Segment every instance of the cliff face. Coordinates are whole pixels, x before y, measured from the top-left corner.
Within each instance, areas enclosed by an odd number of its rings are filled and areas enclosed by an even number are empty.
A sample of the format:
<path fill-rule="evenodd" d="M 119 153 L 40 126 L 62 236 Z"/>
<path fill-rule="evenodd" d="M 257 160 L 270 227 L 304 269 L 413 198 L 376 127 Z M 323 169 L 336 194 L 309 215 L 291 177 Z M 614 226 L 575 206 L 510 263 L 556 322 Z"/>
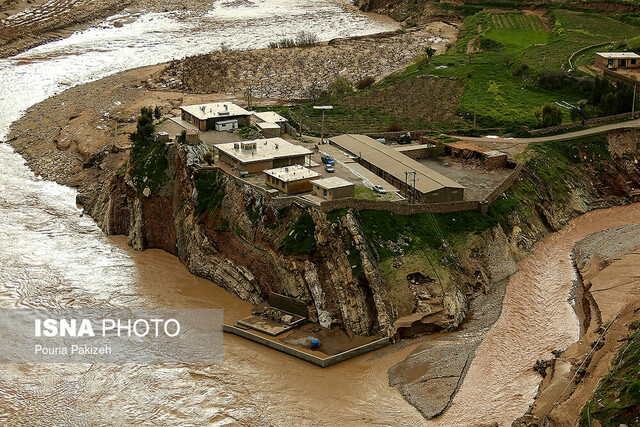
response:
<path fill-rule="evenodd" d="M 136 249 L 159 248 L 178 256 L 192 273 L 210 280 L 241 298 L 256 304 L 262 301 L 268 292 L 277 292 L 298 298 L 308 304 L 312 318 L 324 326 L 341 325 L 359 334 L 388 333 L 390 321 L 381 293 L 381 278 L 374 259 L 368 251 L 358 224 L 349 214 L 334 222 L 328 221 L 323 213 L 290 202 L 280 205 L 268 202 L 257 190 L 218 171 L 199 168 L 198 164 L 207 150 L 206 146 L 179 145 L 168 150 L 169 165 L 166 171 L 170 179 L 159 192 L 139 198 L 132 179 L 132 170 L 114 175 L 109 185 L 93 195 L 86 193 L 79 200 L 88 212 L 108 234 L 127 234 L 129 244 Z M 223 196 L 219 206 L 204 208 L 205 189 L 197 186 L 215 179 L 220 184 L 218 190 Z M 312 250 L 295 247 L 306 241 L 312 242 Z M 311 218 L 309 226 L 301 228 L 301 218 Z M 283 240 L 294 247 L 289 252 L 283 246 Z"/>
<path fill-rule="evenodd" d="M 488 217 L 455 215 L 442 221 L 479 224 L 454 226 L 445 236 L 445 244 L 435 243 L 428 254 L 424 249 L 432 238 L 423 226 L 434 219 L 417 216 L 400 219 L 387 212 L 359 213 L 346 210 L 328 215 L 288 199 L 267 200 L 258 190 L 214 168 L 202 167 L 206 146 L 176 145 L 167 151 L 166 182 L 159 191 L 141 196 L 134 183 L 135 170 L 130 168 L 113 175 L 109 184 L 81 194 L 78 201 L 108 234 L 127 234 L 129 243 L 136 249 L 159 248 L 178 256 L 192 273 L 208 279 L 243 299 L 258 304 L 270 292 L 282 293 L 307 302 L 312 319 L 326 326 L 338 325 L 360 334 L 393 334 L 392 321 L 416 312 L 431 313 L 438 330 L 456 328 L 466 317 L 469 298 L 480 292 L 490 292 L 493 286 L 518 270 L 516 263 L 531 251 L 535 242 L 550 232 L 558 230 L 571 219 L 595 207 L 627 203 L 640 182 L 635 154 L 618 142 L 621 152 L 609 158 L 607 142 L 603 137 L 596 142 L 567 145 L 546 144 L 529 160 L 519 181 L 491 207 Z M 441 298 L 437 281 L 427 275 L 432 268 L 445 287 L 445 297 Z M 389 231 L 399 221 L 407 221 L 400 228 Z M 624 137 L 615 134 L 610 139 L 614 142 Z M 451 244 L 462 239 L 462 244 Z"/>

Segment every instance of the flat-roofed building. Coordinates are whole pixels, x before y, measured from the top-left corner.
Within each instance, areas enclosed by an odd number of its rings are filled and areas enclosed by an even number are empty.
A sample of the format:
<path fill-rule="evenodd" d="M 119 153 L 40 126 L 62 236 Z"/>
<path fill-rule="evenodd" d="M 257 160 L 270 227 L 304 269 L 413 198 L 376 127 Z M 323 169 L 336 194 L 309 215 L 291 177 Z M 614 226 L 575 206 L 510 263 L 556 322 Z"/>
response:
<path fill-rule="evenodd" d="M 413 174 L 415 171 L 415 198 L 418 202 L 427 203 L 457 201 L 464 200 L 464 186 L 436 172 L 413 159 L 390 147 L 364 135 L 347 134 L 329 138 L 330 143 L 351 154 L 362 165 L 404 192 L 414 187 L 414 178 Z"/>
<path fill-rule="evenodd" d="M 243 108 L 231 102 L 222 102 L 218 103 L 213 103 L 189 105 L 180 107 L 182 120 L 192 124 L 203 131 L 211 130 L 215 128 L 217 122 L 227 122 L 233 120 L 237 120 L 239 126 L 250 124 L 251 113 Z"/>
<path fill-rule="evenodd" d="M 266 111 L 264 112 L 252 112 L 251 121 L 255 124 L 264 122 L 269 123 L 275 123 L 281 125 L 289 121 L 284 117 L 275 112 L 271 111 Z"/>
<path fill-rule="evenodd" d="M 252 173 L 260 172 L 264 170 L 293 165 L 304 165 L 306 161 L 306 157 L 312 154 L 312 151 L 299 145 L 293 144 L 281 138 L 269 138 L 249 141 L 226 143 L 213 146 L 218 152 L 220 161 L 240 170 Z"/>
<path fill-rule="evenodd" d="M 256 123 L 256 127 L 260 130 L 261 134 L 266 138 L 278 137 L 281 135 L 282 129 L 278 124 L 269 122 L 259 122 L 261 123 Z"/>
<path fill-rule="evenodd" d="M 301 165 L 292 165 L 283 167 L 265 170 L 263 172 L 266 176 L 266 184 L 288 194 L 292 194 L 311 191 L 312 187 L 311 180 L 318 178 L 320 174 Z"/>
<path fill-rule="evenodd" d="M 595 67 L 602 69 L 634 68 L 640 67 L 640 55 L 633 52 L 597 52 L 595 55 Z"/>
<path fill-rule="evenodd" d="M 482 163 L 487 170 L 502 168 L 507 167 L 507 153 L 502 152 L 464 141 L 456 141 L 458 142 L 446 143 L 444 144 L 445 148 L 444 152 L 454 158 L 465 159 L 470 159 L 474 158 L 482 161 Z"/>
<path fill-rule="evenodd" d="M 355 197 L 355 184 L 347 180 L 337 177 L 330 177 L 328 178 L 323 178 L 311 181 L 313 188 L 313 194 L 326 200 L 334 200 L 344 198 Z"/>

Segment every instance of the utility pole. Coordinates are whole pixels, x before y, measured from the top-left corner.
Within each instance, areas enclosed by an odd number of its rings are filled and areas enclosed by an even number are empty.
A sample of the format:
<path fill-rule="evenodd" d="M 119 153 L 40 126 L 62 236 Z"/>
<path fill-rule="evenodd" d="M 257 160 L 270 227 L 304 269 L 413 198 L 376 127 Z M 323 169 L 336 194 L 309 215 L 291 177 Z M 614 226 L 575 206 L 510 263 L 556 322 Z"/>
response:
<path fill-rule="evenodd" d="M 634 84 L 634 88 L 632 104 L 632 111 L 631 118 L 633 119 L 635 116 L 635 108 L 636 94 L 637 84 Z"/>
<path fill-rule="evenodd" d="M 414 199 L 415 188 L 416 178 L 416 173 L 415 171 L 411 172 L 407 171 L 406 173 L 405 171 L 405 177 L 406 195 L 409 199 L 409 202 L 412 203 Z M 413 185 L 413 186 L 408 185 L 411 181 L 410 175 L 411 177 L 412 175 Z"/>
<path fill-rule="evenodd" d="M 322 110 L 322 118 L 321 137 L 321 144 L 324 143 L 324 129 L 325 115 L 325 111 L 328 110 L 332 110 L 334 106 L 327 105 L 329 106 L 314 106 L 313 108 L 317 110 Z"/>

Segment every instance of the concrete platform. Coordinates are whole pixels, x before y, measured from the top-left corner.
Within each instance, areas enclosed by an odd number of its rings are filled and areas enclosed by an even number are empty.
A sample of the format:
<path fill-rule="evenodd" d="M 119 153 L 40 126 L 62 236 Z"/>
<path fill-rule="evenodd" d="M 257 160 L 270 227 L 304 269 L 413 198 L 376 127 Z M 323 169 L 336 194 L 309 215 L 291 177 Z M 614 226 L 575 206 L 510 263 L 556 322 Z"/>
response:
<path fill-rule="evenodd" d="M 253 330 L 245 330 L 233 325 L 223 325 L 224 332 L 233 334 L 263 345 L 273 349 L 295 357 L 323 368 L 333 365 L 387 346 L 391 343 L 388 338 L 380 338 L 363 345 L 359 346 L 331 356 L 322 353 L 318 351 L 314 351 L 298 347 L 284 343 L 272 337 Z"/>
<path fill-rule="evenodd" d="M 301 317 L 289 314 L 294 317 L 293 322 L 286 324 L 270 319 L 261 317 L 260 315 L 251 315 L 238 321 L 237 325 L 259 331 L 272 336 L 276 336 L 292 329 L 304 323 L 305 319 Z"/>

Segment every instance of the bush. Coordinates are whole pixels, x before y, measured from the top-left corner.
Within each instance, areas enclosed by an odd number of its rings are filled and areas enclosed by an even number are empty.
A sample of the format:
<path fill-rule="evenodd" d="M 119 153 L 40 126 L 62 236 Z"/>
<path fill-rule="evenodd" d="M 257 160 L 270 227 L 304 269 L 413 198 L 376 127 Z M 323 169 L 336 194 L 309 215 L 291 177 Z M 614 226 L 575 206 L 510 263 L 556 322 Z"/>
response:
<path fill-rule="evenodd" d="M 529 68 L 528 64 L 525 63 L 521 63 L 516 70 L 513 71 L 512 75 L 518 77 L 522 75 Z"/>
<path fill-rule="evenodd" d="M 543 88 L 549 90 L 555 90 L 560 89 L 564 87 L 570 83 L 570 78 L 565 72 L 558 70 L 549 69 L 540 71 L 538 78 L 538 85 Z"/>
<path fill-rule="evenodd" d="M 272 42 L 269 43 L 269 48 L 285 48 L 302 47 L 311 46 L 317 44 L 318 40 L 316 35 L 312 33 L 304 31 L 302 31 L 297 34 L 295 38 L 283 38 L 278 41 Z"/>
<path fill-rule="evenodd" d="M 404 131 L 404 128 L 399 122 L 394 120 L 387 126 L 386 131 L 387 132 L 391 132 Z"/>
<path fill-rule="evenodd" d="M 339 76 L 329 85 L 328 89 L 329 93 L 333 96 L 339 96 L 347 94 L 353 92 L 352 84 L 350 80 L 343 76 Z"/>
<path fill-rule="evenodd" d="M 367 76 L 360 80 L 356 83 L 356 89 L 358 90 L 362 90 L 371 87 L 375 82 L 375 78 L 371 76 Z"/>
<path fill-rule="evenodd" d="M 211 164 L 213 159 L 212 153 L 210 152 L 208 152 L 204 154 L 203 159 L 207 164 Z"/>
<path fill-rule="evenodd" d="M 562 111 L 559 106 L 553 103 L 546 103 L 540 108 L 536 108 L 534 111 L 534 115 L 536 119 L 538 126 L 542 128 L 547 127 L 554 126 L 558 125 L 562 123 Z"/>

